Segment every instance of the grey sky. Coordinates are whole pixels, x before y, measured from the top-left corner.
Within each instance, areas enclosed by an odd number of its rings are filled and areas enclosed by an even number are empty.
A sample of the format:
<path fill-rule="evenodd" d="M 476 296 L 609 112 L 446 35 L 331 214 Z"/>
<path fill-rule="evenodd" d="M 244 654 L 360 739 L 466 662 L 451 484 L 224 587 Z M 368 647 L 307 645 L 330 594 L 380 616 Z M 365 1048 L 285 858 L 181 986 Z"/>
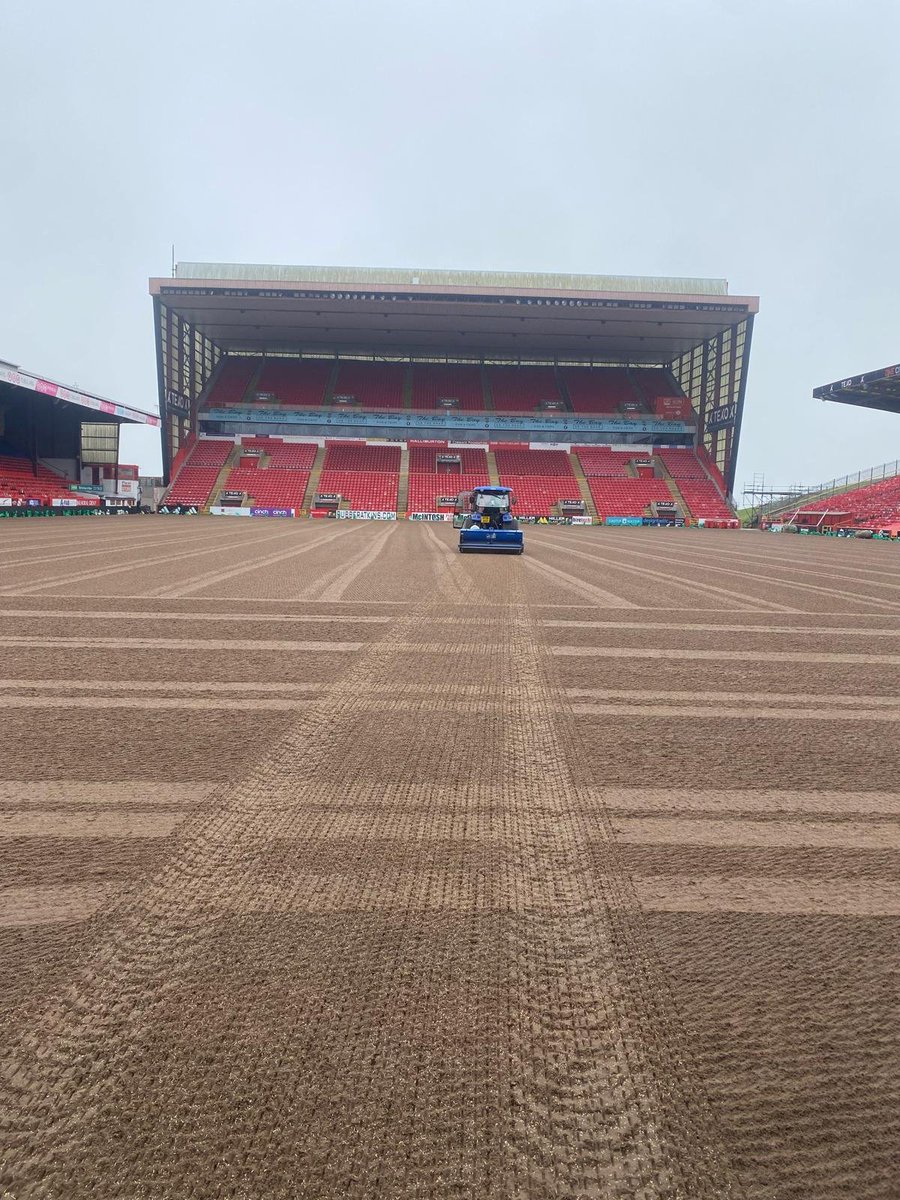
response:
<path fill-rule="evenodd" d="M 900 164 L 894 59 L 900 38 L 900 7 L 895 0 L 451 0 L 288 0 L 83 3 L 0 0 L 0 357 L 144 408 L 155 409 L 156 385 L 148 275 L 168 273 L 171 242 L 183 260 L 385 265 L 727 277 L 733 293 L 760 294 L 737 488 L 757 470 L 776 483 L 812 482 L 900 455 L 900 418 L 814 402 L 812 386 L 900 360 L 896 245 Z M 156 470 L 159 445 L 141 430 L 125 436 L 123 456 Z"/>

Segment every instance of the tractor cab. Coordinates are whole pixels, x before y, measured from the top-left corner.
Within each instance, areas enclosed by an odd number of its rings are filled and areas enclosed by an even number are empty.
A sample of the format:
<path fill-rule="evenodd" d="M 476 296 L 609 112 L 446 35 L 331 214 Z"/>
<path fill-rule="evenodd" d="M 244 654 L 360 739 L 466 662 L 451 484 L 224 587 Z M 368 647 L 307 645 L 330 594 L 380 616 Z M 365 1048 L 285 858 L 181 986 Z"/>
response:
<path fill-rule="evenodd" d="M 461 530 L 459 552 L 476 551 L 512 553 L 522 554 L 524 548 L 523 536 L 511 511 L 515 499 L 510 488 L 491 485 L 484 485 L 459 494 L 456 505 L 454 525 Z"/>

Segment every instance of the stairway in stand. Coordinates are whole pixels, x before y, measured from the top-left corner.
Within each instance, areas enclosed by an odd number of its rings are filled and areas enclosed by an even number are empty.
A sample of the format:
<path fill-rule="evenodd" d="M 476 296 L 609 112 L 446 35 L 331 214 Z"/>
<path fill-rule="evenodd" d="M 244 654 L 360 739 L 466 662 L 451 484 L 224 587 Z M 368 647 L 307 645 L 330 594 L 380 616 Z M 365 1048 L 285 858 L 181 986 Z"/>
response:
<path fill-rule="evenodd" d="M 573 451 L 570 455 L 571 468 L 578 483 L 580 496 L 584 503 L 587 515 L 595 522 L 598 518 L 598 512 L 587 480 L 577 454 Z"/>
<path fill-rule="evenodd" d="M 396 507 L 398 521 L 406 518 L 408 506 L 409 480 L 409 453 L 408 446 L 401 446 L 400 469 Z"/>
<path fill-rule="evenodd" d="M 259 381 L 265 366 L 265 358 L 259 360 L 259 362 L 256 368 L 252 374 L 242 397 L 243 404 L 251 404 L 255 403 L 259 385 Z"/>
<path fill-rule="evenodd" d="M 228 475 L 237 464 L 241 451 L 240 444 L 235 444 L 221 468 L 203 510 L 208 514 L 210 506 L 217 503 L 220 490 L 224 488 Z"/>
<path fill-rule="evenodd" d="M 326 451 L 325 446 L 318 447 L 309 478 L 301 509 L 302 515 L 307 515 L 314 505 L 314 501 L 318 488 Z"/>
<path fill-rule="evenodd" d="M 664 461 L 658 457 L 654 457 L 654 462 L 661 477 L 666 483 L 673 498 L 680 508 L 682 516 L 687 519 L 692 518 L 692 514 L 675 480 Z"/>
<path fill-rule="evenodd" d="M 500 486 L 500 480 L 498 468 L 496 462 L 495 456 L 493 451 L 489 450 L 486 455 L 488 467 L 489 483 L 495 486 Z"/>

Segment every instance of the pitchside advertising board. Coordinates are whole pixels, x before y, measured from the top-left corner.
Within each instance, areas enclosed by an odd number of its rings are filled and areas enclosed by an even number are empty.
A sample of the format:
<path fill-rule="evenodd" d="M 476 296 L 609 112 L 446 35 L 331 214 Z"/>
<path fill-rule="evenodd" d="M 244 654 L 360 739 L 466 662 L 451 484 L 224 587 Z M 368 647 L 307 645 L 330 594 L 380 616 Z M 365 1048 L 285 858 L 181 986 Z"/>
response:
<path fill-rule="evenodd" d="M 431 512 L 417 512 L 409 514 L 409 519 L 413 521 L 440 522 L 449 522 L 453 520 L 453 514 L 449 513 Z"/>
<path fill-rule="evenodd" d="M 242 507 L 238 506 L 211 506 L 209 511 L 212 516 L 290 518 L 296 517 L 296 510 L 292 508 Z"/>
<path fill-rule="evenodd" d="M 379 520 L 390 521 L 394 521 L 398 518 L 396 512 L 359 510 L 337 510 L 334 515 L 339 519 Z"/>

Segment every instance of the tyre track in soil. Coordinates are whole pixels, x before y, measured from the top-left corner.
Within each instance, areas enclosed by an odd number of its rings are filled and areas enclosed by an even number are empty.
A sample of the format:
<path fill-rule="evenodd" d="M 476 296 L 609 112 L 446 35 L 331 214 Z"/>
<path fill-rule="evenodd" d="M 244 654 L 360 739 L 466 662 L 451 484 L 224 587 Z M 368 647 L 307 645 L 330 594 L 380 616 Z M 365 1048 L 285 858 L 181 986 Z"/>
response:
<path fill-rule="evenodd" d="M 274 534 L 250 536 L 239 541 L 231 540 L 224 544 L 219 543 L 203 548 L 193 547 L 174 554 L 158 556 L 150 559 L 140 559 L 130 562 L 100 569 L 96 568 L 40 579 L 32 583 L 0 585 L 0 596 L 28 596 L 50 587 L 68 586 L 100 578 L 153 567 L 158 567 L 208 554 L 246 550 L 259 544 L 287 536 L 292 530 Z"/>
<path fill-rule="evenodd" d="M 811 575 L 820 579 L 835 579 L 846 584 L 859 583 L 887 587 L 895 591 L 900 585 L 900 571 L 887 571 L 876 568 L 846 564 L 842 571 L 826 569 L 835 564 L 824 561 L 799 562 L 795 559 L 785 559 L 763 554 L 754 554 L 746 550 L 722 552 L 718 554 L 689 559 L 692 565 L 700 569 L 708 562 L 746 563 L 801 575 Z M 878 576 L 893 582 L 882 584 L 876 579 L 854 578 L 855 575 Z"/>
<path fill-rule="evenodd" d="M 367 687 L 396 676 L 395 698 L 407 709 L 433 712 L 434 696 L 406 689 L 403 646 L 438 609 L 434 603 L 415 606 L 369 647 L 240 783 L 216 790 L 169 839 L 167 862 L 96 915 L 69 987 L 45 1010 L 19 1013 L 7 1031 L 1 1130 L 8 1149 L 0 1180 L 15 1199 L 259 1194 L 268 1196 L 723 1197 L 737 1193 L 682 1045 L 680 1029 L 608 820 L 583 823 L 584 799 L 573 779 L 564 699 L 522 590 L 521 575 L 502 563 L 462 565 L 449 554 L 442 593 L 473 593 L 488 580 L 506 620 L 496 641 L 475 650 L 487 656 L 488 694 L 504 707 L 503 736 L 478 745 L 479 769 L 462 782 L 467 805 L 505 812 L 512 875 L 491 871 L 491 856 L 476 850 L 471 864 L 484 902 L 467 913 L 443 911 L 436 861 L 417 848 L 414 862 L 427 911 L 390 904 L 396 879 L 366 876 L 351 908 L 328 922 L 281 928 L 277 911 L 311 912 L 329 877 L 296 879 L 289 867 L 296 852 L 328 835 L 328 808 L 369 807 L 373 798 L 362 768 L 391 713 L 369 709 Z M 265 989 L 265 966 L 280 957 L 301 964 L 293 1006 L 248 1036 L 249 1017 L 260 1020 L 252 995 L 216 997 L 201 982 L 242 946 Z M 437 758 L 453 769 L 461 747 L 413 742 L 404 780 L 376 796 L 389 821 L 422 760 Z M 390 914 L 387 926 L 373 923 L 373 901 Z M 397 1004 L 398 993 L 419 997 L 419 1005 Z M 595 871 L 599 837 L 605 871 Z M 231 913 L 252 915 L 230 927 Z"/>
<path fill-rule="evenodd" d="M 800 591 L 873 605 L 880 609 L 897 610 L 900 605 L 900 599 L 890 599 L 800 582 L 794 582 L 767 575 L 725 567 L 707 562 L 699 563 L 677 558 L 669 554 L 643 552 L 616 546 L 614 552 L 624 553 L 638 560 L 667 562 L 688 569 L 695 567 L 703 571 L 740 577 L 750 582 L 778 587 L 782 591 Z M 657 576 L 674 585 L 686 586 L 701 591 L 721 592 L 725 595 L 777 611 L 796 612 L 800 610 L 742 593 L 732 592 L 706 584 L 694 583 L 674 574 L 668 575 L 638 566 L 631 566 L 600 554 L 573 550 L 570 546 L 554 545 L 553 549 L 565 554 L 595 561 L 597 566 L 635 572 L 651 578 Z M 893 587 L 888 585 L 865 581 L 876 587 Z"/>
<path fill-rule="evenodd" d="M 615 559 L 605 557 L 601 554 L 575 550 L 568 546 L 553 542 L 548 538 L 542 538 L 542 549 L 560 553 L 586 561 L 608 573 L 619 572 L 627 576 L 636 576 L 645 581 L 650 579 L 663 583 L 670 592 L 674 589 L 728 600 L 743 606 L 751 605 L 753 611 L 768 612 L 796 613 L 802 611 L 793 607 L 708 584 L 685 579 L 672 574 L 625 563 Z M 662 556 L 651 556 L 656 559 Z"/>
<path fill-rule="evenodd" d="M 721 559 L 716 563 L 707 557 L 694 557 L 686 552 L 682 554 L 666 554 L 666 560 L 671 562 L 673 566 L 685 567 L 701 571 L 708 568 L 746 578 L 748 581 L 774 583 L 783 587 L 816 590 L 815 586 L 795 579 L 767 574 L 761 575 L 746 566 L 722 566 L 722 562 L 762 565 L 768 569 L 784 572 L 789 576 L 812 575 L 820 580 L 832 579 L 847 585 L 861 584 L 894 593 L 900 591 L 900 578 L 896 573 L 880 572 L 866 572 L 867 576 L 874 573 L 885 577 L 892 582 L 869 578 L 853 578 L 841 573 L 813 567 L 805 568 L 792 563 L 764 559 L 739 553 Z M 826 588 L 821 590 L 843 597 L 860 594 L 847 592 L 838 589 Z M 883 601 L 897 603 L 888 596 L 883 596 Z M 868 600 L 873 598 L 862 595 L 861 599 Z"/>
<path fill-rule="evenodd" d="M 172 546 L 174 539 L 170 536 L 163 536 L 160 530 L 160 536 L 131 537 L 126 539 L 117 539 L 113 545 L 107 542 L 99 543 L 94 538 L 91 543 L 96 548 L 88 550 L 69 549 L 69 543 L 64 544 L 56 541 L 54 548 L 62 552 L 35 558 L 15 559 L 11 561 L 0 561 L 0 572 L 15 567 L 30 567 L 58 561 L 67 561 L 89 557 L 98 557 L 113 553 L 134 553 L 162 545 Z M 214 538 L 195 536 L 192 540 L 199 545 L 208 545 Z M 220 536 L 218 545 L 222 548 L 228 548 L 232 543 L 228 536 Z M 13 547 L 4 547 L 0 553 L 10 553 Z"/>

